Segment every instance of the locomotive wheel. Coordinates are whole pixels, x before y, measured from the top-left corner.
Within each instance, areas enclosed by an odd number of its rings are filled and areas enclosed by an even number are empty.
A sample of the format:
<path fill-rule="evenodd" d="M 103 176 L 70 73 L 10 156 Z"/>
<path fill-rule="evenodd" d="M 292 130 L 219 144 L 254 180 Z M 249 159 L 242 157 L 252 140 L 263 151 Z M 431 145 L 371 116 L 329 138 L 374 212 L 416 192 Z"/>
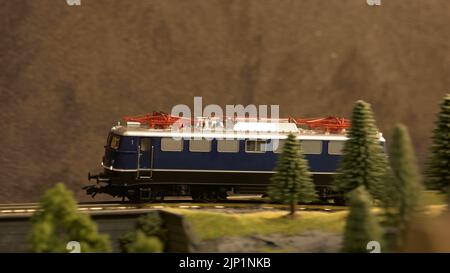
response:
<path fill-rule="evenodd" d="M 142 203 L 148 201 L 149 197 L 145 198 L 145 197 L 142 190 L 144 190 L 141 188 L 135 188 L 133 189 L 128 191 L 128 195 L 127 196 L 130 201 L 134 203 Z"/>
<path fill-rule="evenodd" d="M 223 190 L 221 190 L 220 192 L 219 190 L 218 197 L 218 201 L 227 201 L 227 192 Z"/>
<path fill-rule="evenodd" d="M 212 188 L 198 187 L 194 187 L 191 189 L 191 193 L 192 199 L 196 202 L 213 202 L 224 201 L 227 199 L 227 195 L 226 191 L 220 188 Z"/>
<path fill-rule="evenodd" d="M 208 202 L 214 203 L 219 201 L 219 199 L 218 192 L 213 190 L 206 192 L 205 195 L 205 201 Z"/>
<path fill-rule="evenodd" d="M 193 200 L 193 201 L 201 203 L 206 202 L 208 202 L 208 200 L 206 192 L 203 192 L 199 190 L 194 190 L 191 195 Z"/>
<path fill-rule="evenodd" d="M 165 196 L 163 192 L 155 192 L 155 193 L 151 195 L 151 200 L 149 201 L 154 202 L 163 202 Z"/>
<path fill-rule="evenodd" d="M 129 201 L 134 203 L 138 203 L 142 202 L 140 197 L 140 193 L 139 189 L 135 189 L 133 190 L 129 190 L 127 196 L 127 197 Z"/>
<path fill-rule="evenodd" d="M 154 191 L 153 189 L 149 188 L 134 188 L 136 189 L 129 190 L 127 196 L 128 199 L 132 202 L 138 203 L 153 202 L 162 202 L 164 199 L 164 192 L 160 191 Z"/>

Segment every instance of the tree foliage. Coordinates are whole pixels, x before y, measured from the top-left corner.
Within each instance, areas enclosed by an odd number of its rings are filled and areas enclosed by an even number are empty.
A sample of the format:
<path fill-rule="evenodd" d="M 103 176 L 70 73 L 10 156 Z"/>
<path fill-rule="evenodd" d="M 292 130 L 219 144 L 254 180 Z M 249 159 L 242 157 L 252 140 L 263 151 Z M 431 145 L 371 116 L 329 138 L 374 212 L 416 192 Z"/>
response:
<path fill-rule="evenodd" d="M 435 128 L 433 132 L 433 141 L 431 151 L 431 156 L 427 173 L 428 178 L 427 182 L 427 186 L 432 189 L 438 189 L 444 192 L 448 192 L 450 202 L 450 129 L 450 94 L 447 94 L 444 98 L 440 105 L 440 111 L 438 115 Z"/>
<path fill-rule="evenodd" d="M 348 133 L 349 138 L 345 143 L 343 150 L 343 154 L 336 179 L 336 186 L 338 190 L 347 193 L 362 185 L 366 187 L 374 199 L 381 199 L 383 191 L 383 183 L 388 165 L 385 153 L 380 141 L 379 134 L 375 122 L 370 104 L 360 100 L 355 103 L 351 119 L 351 127 Z"/>
<path fill-rule="evenodd" d="M 268 189 L 268 194 L 273 201 L 291 205 L 291 215 L 295 214 L 295 205 L 299 202 L 309 203 L 317 199 L 317 195 L 315 191 L 315 186 L 310 175 L 308 164 L 303 155 L 300 143 L 293 134 L 290 134 L 287 139 L 284 145 L 282 154 L 280 156 L 277 165 L 275 169 L 275 173 L 271 179 L 271 183 Z"/>
<path fill-rule="evenodd" d="M 106 235 L 100 235 L 96 224 L 85 214 L 78 213 L 76 203 L 72 193 L 61 182 L 54 187 L 48 190 L 41 199 L 39 209 L 32 218 L 32 229 L 28 237 L 31 252 L 67 252 L 66 246 L 69 241 L 79 241 L 81 248 L 81 252 L 109 252 L 111 248 L 109 240 Z"/>
<path fill-rule="evenodd" d="M 162 218 L 160 216 L 158 212 L 152 212 L 138 218 L 137 223 L 136 221 L 135 231 L 124 234 L 119 240 L 120 247 L 122 251 L 126 253 L 137 252 L 161 252 L 164 247 L 164 243 L 167 239 L 167 231 L 164 227 Z"/>
<path fill-rule="evenodd" d="M 127 247 L 127 252 L 132 253 L 158 253 L 163 251 L 163 244 L 159 238 L 155 236 L 148 236 L 143 232 L 139 230 L 135 233 L 135 237 L 131 244 Z"/>
<path fill-rule="evenodd" d="M 351 206 L 349 214 L 347 218 L 344 237 L 343 248 L 343 252 L 367 252 L 367 244 L 371 241 L 377 241 L 381 244 L 382 240 L 381 230 L 377 220 L 371 211 L 371 199 L 364 186 L 360 186 L 350 193 L 350 202 Z"/>
<path fill-rule="evenodd" d="M 406 231 L 415 214 L 419 211 L 420 207 L 421 196 L 423 188 L 419 171 L 417 165 L 413 147 L 406 127 L 402 125 L 397 125 L 394 130 L 390 147 L 390 155 L 389 160 L 390 164 L 390 168 L 385 185 L 385 192 L 381 201 L 385 209 L 386 217 L 385 223 L 389 231 L 394 231 L 389 236 L 389 248 L 393 250 L 400 249 L 404 241 L 406 235 Z"/>

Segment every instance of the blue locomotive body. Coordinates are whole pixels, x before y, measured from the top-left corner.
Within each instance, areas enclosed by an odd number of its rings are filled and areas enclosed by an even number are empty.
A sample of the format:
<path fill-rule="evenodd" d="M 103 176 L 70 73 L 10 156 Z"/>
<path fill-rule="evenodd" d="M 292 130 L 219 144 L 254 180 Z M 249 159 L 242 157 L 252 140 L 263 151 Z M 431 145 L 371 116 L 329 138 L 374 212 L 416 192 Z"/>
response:
<path fill-rule="evenodd" d="M 274 151 L 256 152 L 249 152 L 245 149 L 246 141 L 253 141 L 251 140 L 238 140 L 238 148 L 236 152 L 220 152 L 217 150 L 218 140 L 214 139 L 210 140 L 210 150 L 204 152 L 190 151 L 189 146 L 189 139 L 180 140 L 182 148 L 178 151 L 164 151 L 161 147 L 161 141 L 162 137 L 150 137 L 120 136 L 120 144 L 118 148 L 114 149 L 109 146 L 106 147 L 105 157 L 103 163 L 104 168 L 120 172 L 135 172 L 139 170 L 168 171 L 223 171 L 246 172 L 272 172 L 275 166 L 279 154 Z M 304 154 L 309 163 L 311 173 L 335 173 L 341 154 L 331 154 L 327 151 L 330 140 L 318 140 L 320 143 L 320 151 L 314 154 Z M 153 147 L 149 150 L 143 150 L 139 151 L 139 145 L 144 139 Z M 270 145 L 270 139 L 266 142 Z"/>
<path fill-rule="evenodd" d="M 105 146 L 105 154 L 101 163 L 104 170 L 100 175 L 88 176 L 106 185 L 101 187 L 92 186 L 87 188 L 88 194 L 104 193 L 136 200 L 151 200 L 160 199 L 168 195 L 190 195 L 197 200 L 224 200 L 229 193 L 251 193 L 264 194 L 272 176 L 287 133 L 276 133 L 258 132 L 248 133 L 234 132 L 230 135 L 219 132 L 173 132 L 169 130 L 147 129 L 137 126 L 118 126 L 112 128 Z M 297 133 L 320 196 L 324 199 L 333 198 L 336 193 L 333 189 L 332 177 L 336 172 L 342 153 L 343 144 L 347 139 L 345 135 L 334 135 Z"/>

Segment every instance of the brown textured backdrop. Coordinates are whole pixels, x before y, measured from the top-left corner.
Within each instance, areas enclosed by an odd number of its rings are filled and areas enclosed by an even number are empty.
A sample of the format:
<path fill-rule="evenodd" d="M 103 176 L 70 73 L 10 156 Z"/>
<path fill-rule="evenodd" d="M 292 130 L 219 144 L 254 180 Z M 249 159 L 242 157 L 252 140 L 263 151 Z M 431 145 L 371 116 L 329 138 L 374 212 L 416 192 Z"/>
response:
<path fill-rule="evenodd" d="M 240 1 L 224 0 L 136 0 L 130 1 L 108 0 L 81 0 L 82 7 L 70 7 L 62 0 L 0 0 L 0 186 L 0 202 L 20 202 L 35 201 L 44 190 L 58 181 L 66 182 L 82 200 L 84 195 L 80 187 L 87 184 L 86 172 L 98 170 L 107 131 L 123 115 L 138 114 L 156 110 L 170 111 L 172 106 L 179 103 L 192 104 L 193 95 L 203 96 L 204 103 L 231 104 L 279 104 L 283 115 L 310 116 L 334 114 L 348 116 L 354 100 L 363 99 L 372 103 L 380 128 L 387 134 L 395 122 L 402 122 L 409 126 L 422 164 L 426 157 L 432 124 L 439 100 L 450 89 L 450 0 L 382 0 L 381 7 L 368 7 L 364 0 L 244 0 Z"/>

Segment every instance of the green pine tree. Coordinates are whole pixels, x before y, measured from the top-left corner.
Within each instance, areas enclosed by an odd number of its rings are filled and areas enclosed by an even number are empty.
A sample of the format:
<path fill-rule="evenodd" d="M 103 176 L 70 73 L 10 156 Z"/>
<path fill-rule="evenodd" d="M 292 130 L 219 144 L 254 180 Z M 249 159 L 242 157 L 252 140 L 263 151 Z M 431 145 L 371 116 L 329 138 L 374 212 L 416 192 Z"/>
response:
<path fill-rule="evenodd" d="M 49 189 L 41 199 L 39 209 L 32 218 L 32 229 L 28 237 L 31 252 L 68 252 L 66 246 L 69 241 L 79 241 L 81 248 L 81 252 L 109 252 L 111 248 L 107 235 L 100 235 L 96 224 L 92 221 L 88 215 L 77 212 L 77 206 L 72 193 L 61 182 L 53 188 Z"/>
<path fill-rule="evenodd" d="M 389 249 L 393 250 L 397 250 L 401 248 L 405 238 L 408 226 L 414 216 L 420 209 L 421 194 L 423 190 L 420 174 L 417 166 L 415 154 L 407 128 L 402 125 L 397 125 L 394 130 L 390 147 L 390 155 L 389 159 L 390 165 L 390 169 L 385 184 L 385 192 L 381 200 L 385 210 L 386 217 L 385 222 L 386 226 L 390 233 L 387 241 Z"/>
<path fill-rule="evenodd" d="M 367 248 L 367 244 L 372 241 L 376 241 L 382 244 L 381 230 L 377 221 L 371 210 L 371 201 L 370 197 L 363 186 L 360 186 L 350 193 L 350 202 L 351 206 L 349 214 L 347 218 L 344 236 L 343 247 L 343 252 L 368 252 Z"/>
<path fill-rule="evenodd" d="M 290 134 L 285 142 L 282 153 L 279 158 L 275 169 L 275 173 L 271 179 L 271 183 L 268 189 L 268 194 L 273 201 L 279 202 L 290 205 L 290 211 L 289 216 L 294 218 L 296 210 L 296 206 L 298 202 L 308 203 L 317 199 L 317 195 L 315 191 L 315 186 L 310 175 L 308 164 L 303 155 L 300 143 L 299 142 L 294 135 Z"/>
<path fill-rule="evenodd" d="M 448 199 L 450 203 L 450 94 L 447 94 L 440 105 L 440 111 L 433 134 L 433 142 L 431 150 L 431 158 L 429 163 L 429 167 L 427 171 L 428 180 L 427 181 L 427 186 L 431 189 L 437 189 L 448 193 Z"/>
<path fill-rule="evenodd" d="M 382 197 L 385 174 L 388 166 L 386 156 L 383 147 L 382 147 L 370 104 L 360 100 L 356 102 L 352 112 L 351 125 L 348 134 L 349 139 L 345 143 L 343 150 L 343 154 L 339 168 L 339 173 L 336 178 L 336 186 L 338 191 L 348 193 L 359 186 L 364 185 L 374 199 L 379 199 Z"/>

